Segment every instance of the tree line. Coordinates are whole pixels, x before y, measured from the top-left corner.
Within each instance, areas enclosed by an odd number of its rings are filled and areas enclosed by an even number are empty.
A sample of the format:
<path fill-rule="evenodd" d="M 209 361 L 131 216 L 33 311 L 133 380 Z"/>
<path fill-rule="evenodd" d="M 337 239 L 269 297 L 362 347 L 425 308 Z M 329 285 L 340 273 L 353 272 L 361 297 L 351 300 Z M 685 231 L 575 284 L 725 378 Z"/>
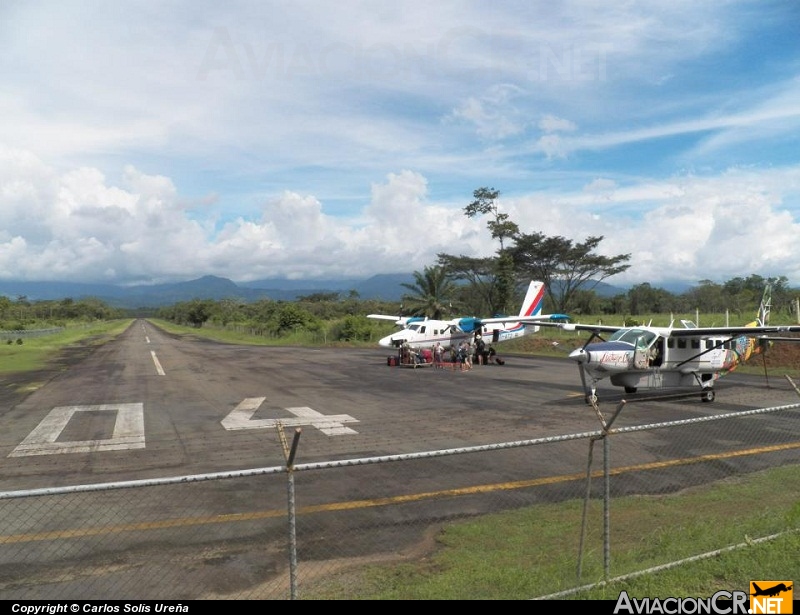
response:
<path fill-rule="evenodd" d="M 77 300 L 70 297 L 57 300 L 41 300 L 35 301 L 29 300 L 27 296 L 21 295 L 14 299 L 4 296 L 0 296 L 0 330 L 11 331 L 50 326 L 63 326 L 69 322 L 82 321 L 89 322 L 99 320 L 110 320 L 126 317 L 126 312 L 121 309 L 111 307 L 102 300 L 90 297 Z"/>
<path fill-rule="evenodd" d="M 460 316 L 486 316 L 515 313 L 530 279 L 541 280 L 546 286 L 545 312 L 569 314 L 574 319 L 583 315 L 604 315 L 631 316 L 699 311 L 705 313 L 731 312 L 738 317 L 755 313 L 766 285 L 772 286 L 772 313 L 794 313 L 797 292 L 789 288 L 786 277 L 766 278 L 756 275 L 734 278 L 722 284 L 705 279 L 684 293 L 673 293 L 645 282 L 613 296 L 602 295 L 595 290 L 601 282 L 629 268 L 630 254 L 607 256 L 596 253 L 604 236 L 591 236 L 580 242 L 536 232 L 524 233 L 498 205 L 499 190 L 483 187 L 472 192 L 474 200 L 463 209 L 467 217 L 485 216 L 491 236 L 499 246 L 491 257 L 478 258 L 455 254 L 439 253 L 436 262 L 414 273 L 414 283 L 403 284 L 406 292 L 400 302 L 362 301 L 354 290 L 345 297 L 335 293 L 320 293 L 299 298 L 294 302 L 261 301 L 251 304 L 199 300 L 177 304 L 160 311 L 160 316 L 169 320 L 198 327 L 209 321 L 222 326 L 235 322 L 244 323 L 255 333 L 273 336 L 284 336 L 300 331 L 324 333 L 326 341 L 374 339 L 376 329 L 386 330 L 387 324 L 367 320 L 366 314 L 377 313 L 445 319 Z"/>
<path fill-rule="evenodd" d="M 136 315 L 156 316 L 178 324 L 200 327 L 209 324 L 220 327 L 243 329 L 252 334 L 279 338 L 312 334 L 316 341 L 369 341 L 386 330 L 388 324 L 365 318 L 370 313 L 425 316 L 440 319 L 462 316 L 487 316 L 516 313 L 529 280 L 542 280 L 546 289 L 544 312 L 569 314 L 576 321 L 583 315 L 636 317 L 655 314 L 700 312 L 717 313 L 728 311 L 737 317 L 754 315 L 766 285 L 772 286 L 772 314 L 795 314 L 798 291 L 790 288 L 786 277 L 765 278 L 755 275 L 733 278 L 721 284 L 705 279 L 684 293 L 673 293 L 645 282 L 612 296 L 596 292 L 599 283 L 629 268 L 630 254 L 607 256 L 596 253 L 604 236 L 591 236 L 580 242 L 536 232 L 526 233 L 499 208 L 497 189 L 483 187 L 473 191 L 473 200 L 463 210 L 468 218 L 483 216 L 497 248 L 493 256 L 478 258 L 457 254 L 438 253 L 436 262 L 414 273 L 414 283 L 403 284 L 406 291 L 399 303 L 361 298 L 355 290 L 344 293 L 316 293 L 290 301 L 261 300 L 249 303 L 236 299 L 211 300 L 199 298 L 144 312 L 134 312 L 113 308 L 94 298 L 31 302 L 20 296 L 16 301 L 0 296 L 0 329 L 23 329 L 32 321 L 58 324 L 58 320 L 107 319 Z"/>
<path fill-rule="evenodd" d="M 318 293 L 298 298 L 294 301 L 276 301 L 264 299 L 250 304 L 231 299 L 220 301 L 201 299 L 177 303 L 157 310 L 156 316 L 178 324 L 200 327 L 209 325 L 226 328 L 238 328 L 250 334 L 276 338 L 313 335 L 314 341 L 371 341 L 384 334 L 394 325 L 368 319 L 368 313 L 397 314 L 425 313 L 412 309 L 412 304 L 434 310 L 450 311 L 450 303 L 436 299 L 435 293 L 427 294 L 426 274 L 420 273 L 424 288 L 413 289 L 400 303 L 361 299 L 353 294 L 343 297 L 336 293 Z M 677 294 L 644 283 L 612 296 L 600 296 L 593 290 L 579 289 L 566 313 L 575 321 L 582 315 L 623 317 L 627 320 L 654 314 L 685 313 L 718 313 L 730 312 L 732 317 L 744 322 L 755 314 L 767 283 L 772 285 L 772 315 L 793 315 L 798 292 L 788 288 L 785 278 L 766 279 L 755 274 L 744 278 L 734 278 L 720 285 L 706 279 L 686 292 Z M 450 290 L 454 303 L 466 305 L 482 298 L 470 296 L 470 286 L 462 285 Z M 551 298 L 546 298 L 545 312 L 557 312 Z M 486 315 L 479 312 L 461 311 L 453 316 Z"/>

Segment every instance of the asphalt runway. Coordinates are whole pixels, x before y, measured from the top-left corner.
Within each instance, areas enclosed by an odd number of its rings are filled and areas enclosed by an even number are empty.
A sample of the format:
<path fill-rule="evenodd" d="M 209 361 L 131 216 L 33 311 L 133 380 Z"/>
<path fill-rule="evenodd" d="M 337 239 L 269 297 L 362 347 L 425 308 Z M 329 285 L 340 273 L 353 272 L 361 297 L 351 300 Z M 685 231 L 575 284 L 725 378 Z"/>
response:
<path fill-rule="evenodd" d="M 422 368 L 388 367 L 386 349 L 318 348 L 283 348 L 229 345 L 170 336 L 144 321 L 137 321 L 116 340 L 99 347 L 68 366 L 15 405 L 3 409 L 3 427 L 0 445 L 4 460 L 2 483 L 5 490 L 181 474 L 189 474 L 285 464 L 285 457 L 276 426 L 280 422 L 290 439 L 301 429 L 295 463 L 467 447 L 598 430 L 601 426 L 591 407 L 585 404 L 576 365 L 566 359 L 506 355 L 506 365 L 475 366 L 468 372 Z M 607 417 L 626 396 L 627 404 L 614 426 L 619 427 L 794 403 L 799 399 L 786 379 L 733 374 L 718 381 L 716 402 L 702 403 L 698 396 L 674 397 L 671 390 L 625 396 L 621 389 L 601 383 L 598 393 L 600 409 Z M 59 433 L 47 435 L 43 422 Z"/>
<path fill-rule="evenodd" d="M 346 460 L 368 460 L 388 456 L 410 456 L 431 451 L 453 451 L 600 431 L 600 420 L 585 401 L 576 366 L 566 359 L 505 355 L 506 365 L 475 366 L 467 373 L 449 369 L 390 367 L 386 349 L 264 347 L 231 345 L 173 336 L 140 319 L 114 341 L 80 353 L 54 373 L 33 375 L 29 394 L 5 394 L 2 412 L 0 491 L 6 492 L 231 472 L 286 465 L 285 443 L 297 442 L 295 462 L 299 466 Z M 586 470 L 586 439 L 551 452 L 528 452 L 522 461 L 516 448 L 477 458 L 469 455 L 414 461 L 416 474 L 388 474 L 378 466 L 357 467 L 335 474 L 320 472 L 298 473 L 298 489 L 307 505 L 448 490 L 461 485 L 487 485 L 516 478 L 512 464 L 541 476 L 574 476 Z M 704 431 L 644 432 L 629 440 L 623 462 L 632 466 L 658 459 L 714 455 L 723 440 L 727 449 L 777 444 L 789 447 L 781 452 L 726 460 L 726 471 L 750 471 L 797 458 L 800 423 L 796 412 L 731 426 L 731 421 L 705 424 Z M 629 396 L 613 427 L 621 428 L 799 403 L 798 395 L 784 378 L 733 374 L 717 382 L 716 402 L 702 403 L 698 394 L 682 397 L 653 392 Z M 205 492 L 204 515 L 241 503 L 244 507 L 285 509 L 285 480 L 268 489 L 251 482 L 232 490 L 212 481 L 192 486 Z M 426 519 L 442 520 L 464 515 L 450 499 L 420 507 L 414 532 L 371 527 L 381 537 L 367 542 L 369 549 L 401 550 L 420 538 Z M 685 483 L 716 479 L 717 473 L 693 470 L 663 476 L 663 486 L 652 479 L 623 481 L 620 492 L 673 490 Z M 98 492 L 79 505 L 93 511 L 82 515 L 99 519 L 125 515 L 130 505 L 120 496 Z M 235 544 L 268 540 L 263 527 L 240 525 L 241 531 L 226 529 L 225 542 Z M 148 515 L 180 520 L 185 493 L 161 500 Z M 621 389 L 601 384 L 598 391 L 602 415 L 609 417 L 625 396 Z M 97 574 L 97 596 L 123 597 L 114 575 Z M 61 596 L 84 590 L 65 581 L 51 586 L 36 597 Z M 196 597 L 190 587 L 209 587 L 208 577 L 181 579 L 179 596 Z M 349 528 L 375 525 L 367 511 L 349 513 Z M 502 506 L 501 498 L 486 498 L 469 511 L 475 514 Z M 265 531 L 276 542 L 285 544 L 283 525 Z M 268 566 L 279 574 L 286 554 L 278 552 Z M 56 564 L 44 550 L 33 558 L 44 567 Z M 131 532 L 122 548 L 133 554 L 138 532 Z M 187 531 L 182 549 L 202 539 Z M 70 515 L 47 524 L 70 527 Z M 155 559 L 151 548 L 130 557 Z M 335 532 L 340 519 L 318 531 Z M 172 544 L 183 534 L 175 529 L 168 534 Z M 0 599 L 9 597 L 0 574 Z M 542 492 L 542 497 L 559 497 L 555 490 Z"/>

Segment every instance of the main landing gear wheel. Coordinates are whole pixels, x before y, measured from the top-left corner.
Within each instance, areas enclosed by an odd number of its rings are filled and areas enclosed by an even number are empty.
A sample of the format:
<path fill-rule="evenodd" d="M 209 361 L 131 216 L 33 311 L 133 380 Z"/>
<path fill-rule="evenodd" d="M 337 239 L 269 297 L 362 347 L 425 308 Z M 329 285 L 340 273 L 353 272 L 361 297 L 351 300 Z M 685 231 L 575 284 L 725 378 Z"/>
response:
<path fill-rule="evenodd" d="M 715 391 L 712 389 L 707 389 L 701 392 L 701 402 L 713 402 L 715 398 Z"/>
<path fill-rule="evenodd" d="M 637 387 L 629 386 L 625 386 L 624 389 L 626 393 L 631 394 L 636 393 L 637 391 Z"/>

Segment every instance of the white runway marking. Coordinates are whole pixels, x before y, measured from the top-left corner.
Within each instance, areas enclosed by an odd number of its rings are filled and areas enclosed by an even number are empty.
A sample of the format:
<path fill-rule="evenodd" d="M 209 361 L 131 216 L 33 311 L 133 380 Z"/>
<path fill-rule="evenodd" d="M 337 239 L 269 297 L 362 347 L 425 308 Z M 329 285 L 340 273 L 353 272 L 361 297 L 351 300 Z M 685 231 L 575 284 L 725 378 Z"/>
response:
<path fill-rule="evenodd" d="M 166 374 L 165 373 L 156 355 L 155 351 L 151 351 L 151 355 L 156 368 L 157 373 L 162 376 Z"/>
<path fill-rule="evenodd" d="M 228 430 L 275 428 L 278 423 L 287 427 L 293 427 L 311 425 L 329 436 L 338 435 L 358 434 L 358 432 L 342 425 L 346 423 L 360 422 L 349 415 L 324 415 L 308 407 L 298 407 L 284 408 L 289 412 L 293 414 L 298 418 L 274 419 L 259 419 L 253 420 L 252 417 L 266 398 L 261 397 L 257 398 L 245 398 L 221 423 Z"/>
<path fill-rule="evenodd" d="M 15 457 L 67 453 L 79 453 L 101 451 L 137 449 L 145 448 L 143 409 L 143 403 L 125 403 L 121 404 L 107 404 L 92 406 L 66 406 L 54 408 L 26 438 L 8 456 Z M 115 410 L 117 414 L 112 437 L 108 439 L 65 442 L 55 442 L 76 412 L 106 411 Z"/>

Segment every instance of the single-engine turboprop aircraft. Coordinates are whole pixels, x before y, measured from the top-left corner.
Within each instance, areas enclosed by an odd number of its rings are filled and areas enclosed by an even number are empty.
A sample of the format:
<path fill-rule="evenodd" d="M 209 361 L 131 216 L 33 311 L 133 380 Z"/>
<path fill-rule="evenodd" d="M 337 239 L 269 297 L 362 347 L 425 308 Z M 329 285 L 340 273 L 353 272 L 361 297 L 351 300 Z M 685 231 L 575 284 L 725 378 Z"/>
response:
<path fill-rule="evenodd" d="M 640 326 L 627 327 L 566 323 L 551 323 L 566 330 L 590 332 L 590 337 L 583 346 L 570 352 L 569 358 L 577 362 L 587 404 L 597 402 L 596 388 L 599 381 L 608 377 L 612 385 L 624 387 L 625 393 L 634 393 L 641 389 L 655 389 L 700 386 L 702 402 L 711 402 L 715 399 L 714 383 L 719 377 L 730 372 L 754 355 L 763 352 L 771 342 L 780 341 L 800 342 L 800 338 L 770 337 L 772 333 L 800 333 L 800 326 L 771 326 L 767 324 L 770 309 L 771 291 L 766 287 L 756 320 L 744 326 L 698 327 L 692 322 L 683 320 L 681 327 L 662 327 Z M 607 340 L 602 339 L 602 333 L 611 333 Z"/>
<path fill-rule="evenodd" d="M 445 348 L 449 348 L 466 340 L 471 342 L 479 333 L 486 342 L 494 344 L 523 336 L 538 331 L 537 322 L 548 320 L 553 321 L 569 319 L 566 315 L 561 314 L 545 315 L 541 314 L 544 298 L 544 283 L 532 280 L 529 286 L 518 316 L 494 317 L 490 318 L 462 317 L 446 320 L 437 320 L 424 317 L 404 317 L 369 313 L 368 318 L 376 319 L 391 320 L 402 329 L 379 340 L 379 346 L 399 348 L 406 342 L 413 349 L 429 348 L 438 342 Z"/>

